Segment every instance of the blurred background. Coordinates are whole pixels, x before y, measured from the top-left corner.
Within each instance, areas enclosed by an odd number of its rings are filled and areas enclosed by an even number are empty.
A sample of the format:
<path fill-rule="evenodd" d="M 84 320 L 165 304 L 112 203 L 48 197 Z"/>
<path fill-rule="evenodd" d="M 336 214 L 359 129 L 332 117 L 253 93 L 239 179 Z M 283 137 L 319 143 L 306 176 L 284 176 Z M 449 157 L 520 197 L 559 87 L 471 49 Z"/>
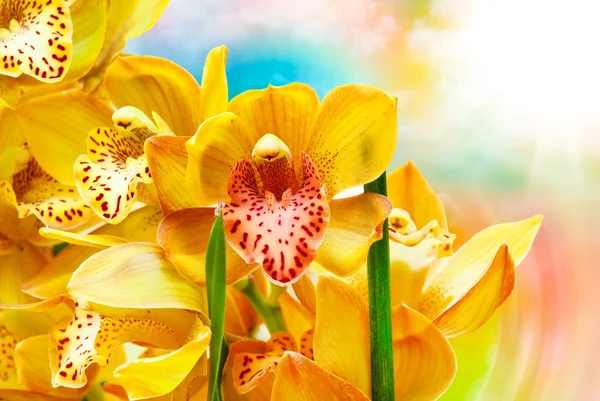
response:
<path fill-rule="evenodd" d="M 126 52 L 167 57 L 188 69 L 200 81 L 205 56 L 211 48 L 225 43 L 229 49 L 227 70 L 231 97 L 245 90 L 300 81 L 313 85 L 321 97 L 338 84 L 359 82 L 375 85 L 399 97 L 399 146 L 391 169 L 413 159 L 436 191 L 444 192 L 450 221 L 461 242 L 490 223 L 511 221 L 542 213 L 546 216 L 531 253 L 519 269 L 517 287 L 510 299 L 483 329 L 453 342 L 459 359 L 459 374 L 444 400 L 600 400 L 600 289 L 600 272 L 594 252 L 599 246 L 600 211 L 600 52 L 598 48 L 600 4 L 586 0 L 451 0 L 429 1 L 407 0 L 173 0 L 154 29 L 127 44 Z"/>

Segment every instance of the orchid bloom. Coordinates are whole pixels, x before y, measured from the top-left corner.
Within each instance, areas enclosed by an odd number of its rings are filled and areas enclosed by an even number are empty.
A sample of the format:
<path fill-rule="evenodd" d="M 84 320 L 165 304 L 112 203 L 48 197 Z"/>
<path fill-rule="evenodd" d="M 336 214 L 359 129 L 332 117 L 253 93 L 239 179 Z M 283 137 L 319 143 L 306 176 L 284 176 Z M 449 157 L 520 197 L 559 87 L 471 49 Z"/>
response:
<path fill-rule="evenodd" d="M 207 85 L 203 91 L 189 73 L 172 62 L 154 57 L 120 55 L 108 68 L 104 80 L 104 87 L 111 102 L 119 108 L 113 115 L 114 128 L 100 127 L 92 129 L 88 134 L 87 154 L 79 156 L 75 162 L 74 175 L 79 192 L 101 219 L 114 225 L 125 219 L 137 200 L 150 205 L 155 202 L 156 196 L 153 188 L 139 185 L 153 183 L 151 170 L 147 163 L 144 147 L 145 140 L 157 134 L 191 135 L 204 118 L 211 115 L 212 103 L 210 89 L 221 74 L 204 76 L 203 81 Z M 226 47 L 214 48 L 207 58 L 206 70 L 211 72 L 225 69 Z"/>
<path fill-rule="evenodd" d="M 278 285 L 289 285 L 299 280 L 313 261 L 339 276 L 350 276 L 364 263 L 370 244 L 379 238 L 382 223 L 390 211 L 390 204 L 384 197 L 369 193 L 333 201 L 334 196 L 343 190 L 372 181 L 383 173 L 395 150 L 396 138 L 396 99 L 374 88 L 361 85 L 347 85 L 336 88 L 320 102 L 313 89 L 303 84 L 293 84 L 242 93 L 230 102 L 228 111 L 205 121 L 186 145 L 188 161 L 181 162 L 186 152 L 181 150 L 182 143 L 166 138 L 151 138 L 147 143 L 151 162 L 164 177 L 159 185 L 172 190 L 181 184 L 182 168 L 174 169 L 168 165 L 183 165 L 190 199 L 184 203 L 208 206 L 226 200 L 223 212 L 228 249 L 228 283 L 233 283 L 260 266 L 271 281 Z M 175 211 L 166 217 L 159 230 L 159 241 L 180 272 L 194 282 L 203 283 L 204 277 L 198 266 L 202 261 L 206 245 L 194 237 L 211 224 L 212 208 L 189 208 Z"/>

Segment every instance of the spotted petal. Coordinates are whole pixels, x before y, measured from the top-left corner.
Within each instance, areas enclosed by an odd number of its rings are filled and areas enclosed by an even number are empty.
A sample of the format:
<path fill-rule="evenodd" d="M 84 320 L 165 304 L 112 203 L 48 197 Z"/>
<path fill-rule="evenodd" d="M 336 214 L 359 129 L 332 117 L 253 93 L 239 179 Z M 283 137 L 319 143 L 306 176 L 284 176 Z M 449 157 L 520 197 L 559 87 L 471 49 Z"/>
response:
<path fill-rule="evenodd" d="M 234 384 L 240 394 L 244 394 L 249 392 L 261 383 L 270 373 L 275 371 L 279 361 L 286 351 L 296 351 L 296 344 L 291 334 L 284 332 L 280 332 L 274 334 L 267 343 L 264 354 L 256 354 L 244 352 L 236 355 L 232 367 L 232 373 Z"/>
<path fill-rule="evenodd" d="M 259 195 L 254 167 L 246 160 L 239 161 L 231 174 L 228 186 L 231 202 L 225 206 L 223 213 L 225 224 L 226 238 L 230 246 L 234 249 L 249 263 L 259 263 L 271 281 L 279 285 L 288 285 L 297 281 L 313 261 L 317 253 L 317 249 L 323 241 L 329 220 L 329 206 L 326 199 L 325 188 L 321 186 L 313 165 L 307 156 L 303 155 L 304 184 L 300 190 L 286 199 L 285 192 L 281 201 L 269 198 L 269 192 L 265 192 L 266 198 Z"/>
<path fill-rule="evenodd" d="M 229 353 L 223 372 L 222 391 L 224 400 L 233 401 L 267 401 L 271 399 L 271 391 L 274 377 L 270 375 L 251 391 L 245 394 L 240 394 L 234 384 L 235 378 L 232 373 L 232 367 L 237 355 L 241 353 L 259 354 L 264 354 L 266 349 L 266 341 L 250 340 L 243 339 L 234 343 L 230 344 Z"/>
<path fill-rule="evenodd" d="M 66 0 L 31 1 L 17 0 L 4 0 L 0 4 L 3 21 L 9 28 L 0 28 L 0 49 L 2 49 L 0 63 L 0 74 L 17 77 L 24 73 L 44 82 L 57 82 L 63 79 L 71 63 L 72 41 L 73 28 L 69 8 Z"/>
<path fill-rule="evenodd" d="M 51 341 L 50 351 L 53 376 L 53 384 L 73 388 L 80 388 L 88 382 L 85 371 L 91 364 L 97 363 L 101 366 L 106 366 L 109 362 L 110 355 L 113 349 L 123 343 L 135 341 L 150 344 L 161 348 L 176 349 L 183 345 L 185 339 L 180 338 L 172 328 L 162 322 L 146 319 L 122 317 L 114 318 L 102 315 L 97 312 L 78 309 L 70 320 L 64 321 L 55 328 L 50 331 Z"/>
<path fill-rule="evenodd" d="M 88 138 L 88 155 L 81 155 L 75 163 L 74 174 L 78 190 L 82 196 L 91 206 L 98 216 L 112 224 L 117 224 L 127 217 L 138 197 L 138 183 L 152 184 L 151 172 L 147 164 L 146 157 L 143 153 L 143 145 L 146 138 L 145 132 L 128 133 L 114 129 L 104 128 L 99 128 L 90 132 Z"/>

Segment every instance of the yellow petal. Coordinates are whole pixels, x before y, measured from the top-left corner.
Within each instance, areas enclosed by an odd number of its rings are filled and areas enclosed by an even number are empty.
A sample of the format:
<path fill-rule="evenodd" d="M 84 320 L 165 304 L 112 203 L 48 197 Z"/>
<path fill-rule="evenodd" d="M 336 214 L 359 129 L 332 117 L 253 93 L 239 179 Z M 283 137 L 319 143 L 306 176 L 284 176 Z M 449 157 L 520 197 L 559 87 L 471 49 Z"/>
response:
<path fill-rule="evenodd" d="M 405 210 L 410 216 L 416 225 L 416 229 L 420 229 L 433 220 L 437 221 L 442 230 L 447 231 L 448 228 L 444 208 L 445 207 L 411 160 L 410 162 L 392 172 L 387 178 L 388 198 L 392 201 L 393 207 Z"/>
<path fill-rule="evenodd" d="M 107 70 L 104 84 L 109 97 L 118 108 L 129 106 L 136 107 L 148 116 L 155 112 L 163 118 L 176 135 L 189 136 L 193 134 L 200 123 L 200 88 L 191 74 L 177 64 L 165 59 L 149 56 L 134 56 L 121 54 L 115 58 Z"/>
<path fill-rule="evenodd" d="M 172 328 L 162 322 L 146 319 L 125 317 L 115 318 L 102 315 L 94 311 L 88 311 L 77 309 L 72 317 L 61 322 L 54 328 L 50 330 L 50 353 L 53 385 L 79 389 L 87 383 L 86 368 L 92 364 L 96 363 L 104 367 L 108 365 L 111 351 L 120 344 L 134 341 L 149 344 L 160 348 L 177 349 L 185 343 L 185 338 L 181 339 Z"/>
<path fill-rule="evenodd" d="M 225 324 L 224 328 L 225 332 L 236 335 L 247 337 L 250 331 L 257 323 L 257 314 L 256 312 L 246 297 L 239 291 L 232 287 L 227 287 L 226 291 Z"/>
<path fill-rule="evenodd" d="M 79 90 L 70 90 L 35 98 L 18 106 L 18 117 L 30 150 L 43 170 L 62 183 L 74 185 L 73 166 L 78 156 L 86 152 L 85 140 L 89 131 L 100 126 L 112 126 L 112 111 L 108 105 L 94 96 L 84 93 Z"/>
<path fill-rule="evenodd" d="M 449 342 L 433 323 L 424 316 L 402 304 L 392 310 L 392 321 L 395 386 L 395 398 L 403 400 L 428 400 L 437 399 L 451 384 L 456 373 L 457 366 L 454 353 Z"/>
<path fill-rule="evenodd" d="M 72 273 L 88 258 L 99 250 L 95 247 L 108 243 L 107 239 L 114 241 L 147 242 L 156 241 L 156 234 L 162 214 L 159 208 L 153 207 L 145 207 L 130 214 L 125 221 L 117 225 L 105 225 L 94 231 L 93 235 L 85 236 L 71 235 L 65 232 L 53 233 L 52 238 L 59 238 L 65 242 L 74 242 L 76 238 L 84 246 L 69 246 L 50 261 L 48 265 L 38 274 L 23 284 L 23 290 L 29 294 L 42 298 L 50 298 L 65 292 Z M 116 236 L 120 240 L 115 240 Z"/>
<path fill-rule="evenodd" d="M 234 384 L 238 392 L 242 394 L 248 393 L 264 381 L 270 373 L 275 372 L 278 365 L 279 361 L 286 351 L 295 351 L 296 347 L 296 343 L 290 333 L 284 332 L 280 332 L 272 335 L 266 345 L 265 352 L 260 354 L 245 352 L 238 353 L 233 360 L 232 368 L 231 372 Z"/>
<path fill-rule="evenodd" d="M 148 358 L 138 359 L 120 367 L 115 372 L 116 381 L 123 386 L 131 400 L 145 399 L 151 397 L 159 397 L 174 391 L 184 380 L 188 374 L 194 367 L 200 358 L 205 352 L 210 340 L 211 330 L 198 320 L 185 344 L 175 351 L 159 356 Z"/>
<path fill-rule="evenodd" d="M 48 351 L 49 347 L 49 338 L 48 333 L 27 338 L 19 342 L 14 351 L 14 358 L 19 382 L 25 387 L 33 391 L 63 399 L 75 399 L 79 400 L 84 396 L 88 388 L 76 389 L 62 387 L 53 388 L 51 380 L 52 376 Z"/>
<path fill-rule="evenodd" d="M 293 335 L 295 339 L 300 340 L 303 335 L 310 329 L 314 328 L 315 322 L 315 314 L 305 309 L 303 305 L 291 297 L 290 293 L 284 292 L 278 298 L 279 305 L 288 331 Z"/>
<path fill-rule="evenodd" d="M 229 106 L 229 111 L 239 116 L 248 128 L 248 136 L 253 145 L 246 151 L 251 151 L 254 144 L 267 133 L 273 134 L 285 143 L 290 149 L 292 160 L 296 161 L 297 172 L 301 166 L 302 152 L 306 152 L 311 141 L 311 126 L 315 117 L 318 104 L 318 97 L 316 93 L 310 86 L 299 83 L 294 83 L 279 87 L 270 86 L 266 89 L 246 91 L 232 99 Z"/>
<path fill-rule="evenodd" d="M 199 205 L 208 206 L 228 198 L 227 189 L 227 183 L 232 170 L 238 161 L 251 156 L 252 149 L 259 138 L 255 138 L 250 134 L 238 116 L 230 113 L 223 113 L 207 120 L 199 127 L 197 132 L 186 144 L 189 159 L 187 167 L 186 178 L 188 190 L 192 197 Z"/>
<path fill-rule="evenodd" d="M 0 39 L 3 44 L 2 59 L 0 63 L 0 74 L 16 77 L 26 74 L 43 82 L 58 82 L 63 79 L 71 64 L 73 28 L 70 11 L 66 1 L 62 0 L 54 0 L 40 3 L 32 2 L 3 4 L 3 25 L 0 29 Z"/>
<path fill-rule="evenodd" d="M 224 46 L 214 48 L 210 51 L 205 61 L 201 87 L 201 119 L 205 120 L 216 115 L 227 111 L 228 99 L 228 94 L 227 81 L 225 72 L 225 68 L 227 55 L 227 48 Z"/>
<path fill-rule="evenodd" d="M 325 239 L 318 250 L 316 261 L 328 270 L 338 276 L 345 277 L 355 273 L 365 263 L 369 249 L 372 243 L 381 238 L 382 223 L 391 211 L 391 203 L 385 197 L 370 193 L 364 193 L 353 197 L 335 200 L 330 203 L 331 216 Z"/>
<path fill-rule="evenodd" d="M 419 311 L 431 319 L 435 318 L 455 300 L 461 298 L 477 281 L 481 277 L 493 260 L 498 249 L 502 244 L 506 244 L 516 267 L 520 264 L 530 250 L 542 219 L 541 214 L 527 219 L 516 222 L 495 225 L 487 228 L 477 234 L 461 247 L 426 285 L 419 304 Z"/>
<path fill-rule="evenodd" d="M 47 262 L 44 256 L 34 247 L 25 242 L 18 244 L 12 253 L 0 256 L 0 304 L 23 304 L 33 302 L 34 298 L 24 293 L 21 289 L 21 285 L 40 271 L 44 267 Z"/>
<path fill-rule="evenodd" d="M 397 138 L 397 120 L 396 99 L 377 89 L 364 85 L 345 85 L 333 89 L 323 100 L 319 108 L 313 127 L 312 140 L 307 152 L 316 165 L 321 180 L 326 184 L 327 194 L 330 199 L 343 190 L 370 182 L 381 175 L 390 162 L 395 151 Z"/>
<path fill-rule="evenodd" d="M 38 231 L 43 237 L 51 239 L 62 240 L 61 242 L 67 242 L 76 245 L 88 246 L 101 249 L 123 244 L 129 242 L 126 240 L 117 236 L 107 235 L 81 234 L 70 232 L 53 229 L 47 227 L 43 227 Z"/>
<path fill-rule="evenodd" d="M 32 214 L 44 224 L 53 228 L 62 229 L 72 229 L 83 225 L 95 214 L 79 195 L 74 186 L 63 184 L 59 182 L 42 169 L 34 158 L 31 156 L 26 166 L 13 177 L 13 186 L 18 202 L 19 217 L 24 218 Z"/>
<path fill-rule="evenodd" d="M 77 80 L 85 75 L 93 66 L 98 57 L 103 44 L 106 25 L 106 9 L 105 0 L 75 0 L 69 7 L 73 25 L 73 52 L 71 64 L 65 78 L 65 81 Z"/>
<path fill-rule="evenodd" d="M 390 241 L 390 271 L 391 301 L 392 307 L 399 305 L 403 303 L 412 308 L 417 308 L 423 288 L 428 274 L 432 265 L 438 261 L 436 255 L 431 249 L 436 246 L 435 240 L 431 237 L 415 246 L 409 247 L 402 244 Z M 366 285 L 366 274 L 365 276 L 365 287 Z"/>
<path fill-rule="evenodd" d="M 316 313 L 316 303 L 315 286 L 308 274 L 305 274 L 295 283 L 293 285 L 294 292 L 304 308 L 314 314 Z"/>
<path fill-rule="evenodd" d="M 142 34 L 152 27 L 160 17 L 169 3 L 165 0 L 136 1 L 118 0 L 112 0 L 110 6 L 109 22 L 111 22 L 107 34 L 107 42 L 119 38 L 125 41 Z"/>
<path fill-rule="evenodd" d="M 163 251 L 159 246 L 149 243 L 130 243 L 113 247 L 97 253 L 85 261 L 73 274 L 67 288 L 69 293 L 75 297 L 109 306 L 132 308 L 178 308 L 199 311 L 205 311 L 204 299 L 199 288 L 183 279 L 177 272 L 172 264 L 166 259 Z"/>
<path fill-rule="evenodd" d="M 145 153 L 153 176 L 153 180 L 158 197 L 159 202 L 165 216 L 166 216 L 178 210 L 197 206 L 197 204 L 188 192 L 188 188 L 186 184 L 186 173 L 188 161 L 187 151 L 185 145 L 187 137 L 159 136 L 155 136 L 148 139 L 145 144 Z"/>
<path fill-rule="evenodd" d="M 271 391 L 274 378 L 271 374 L 265 379 L 255 388 L 247 394 L 240 394 L 235 387 L 234 382 L 234 378 L 231 371 L 236 355 L 244 352 L 254 354 L 264 354 L 266 349 L 266 342 L 255 340 L 240 340 L 230 345 L 228 357 L 223 371 L 222 388 L 223 399 L 229 401 L 267 401 L 271 400 Z"/>
<path fill-rule="evenodd" d="M 272 399 L 280 401 L 312 401 L 319 400 L 342 401 L 366 401 L 370 399 L 361 391 L 349 383 L 337 377 L 302 355 L 293 352 L 289 352 L 284 355 L 279 364 L 273 388 Z"/>
<path fill-rule="evenodd" d="M 439 329 L 446 337 L 454 337 L 468 334 L 476 330 L 488 321 L 496 310 L 509 296 L 515 286 L 515 267 L 506 245 L 502 245 L 498 250 L 494 259 L 483 276 L 477 282 L 463 297 L 449 307 L 433 321 Z"/>
<path fill-rule="evenodd" d="M 214 219 L 214 208 L 194 208 L 181 210 L 173 213 L 167 217 L 161 222 L 158 233 L 158 241 L 165 251 L 168 259 L 174 264 L 178 272 L 192 282 L 201 285 L 206 285 L 205 269 L 206 249 L 210 232 Z M 228 284 L 232 284 L 258 268 L 258 264 L 247 264 L 231 247 L 226 246 L 226 260 L 227 266 L 226 279 Z"/>
<path fill-rule="evenodd" d="M 18 205 L 15 193 L 11 184 L 6 181 L 0 181 L 0 220 L 2 224 L 0 227 L 0 243 L 4 245 L 8 244 L 8 247 L 4 246 L 0 246 L 0 255 L 12 252 L 14 245 L 14 241 L 21 241 L 27 238 L 33 230 L 35 222 L 35 217 L 23 219 L 19 219 Z"/>
<path fill-rule="evenodd" d="M 321 276 L 318 281 L 316 291 L 317 315 L 313 345 L 315 362 L 325 370 L 356 387 L 367 395 L 371 395 L 369 315 L 367 303 L 354 288 L 333 277 Z"/>

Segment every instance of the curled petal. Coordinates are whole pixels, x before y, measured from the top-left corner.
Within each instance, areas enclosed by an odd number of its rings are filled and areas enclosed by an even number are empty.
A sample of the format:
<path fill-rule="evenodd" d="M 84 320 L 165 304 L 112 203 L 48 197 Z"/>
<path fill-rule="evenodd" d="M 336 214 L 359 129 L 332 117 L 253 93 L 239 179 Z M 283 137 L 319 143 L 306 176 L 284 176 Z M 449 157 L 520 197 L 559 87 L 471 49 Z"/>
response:
<path fill-rule="evenodd" d="M 314 162 L 319 174 L 326 186 L 329 199 L 343 190 L 373 181 L 385 171 L 395 151 L 397 136 L 397 100 L 381 91 L 366 85 L 344 85 L 334 89 L 324 98 L 318 109 L 311 136 L 311 141 L 306 151 Z"/>
<path fill-rule="evenodd" d="M 433 321 L 446 337 L 454 337 L 468 334 L 476 330 L 489 320 L 498 307 L 506 300 L 514 288 L 516 271 L 515 267 L 506 245 L 502 245 L 498 250 L 494 259 L 485 273 L 467 293 L 444 311 Z"/>
<path fill-rule="evenodd" d="M 345 277 L 355 273 L 365 263 L 370 246 L 375 241 L 381 238 L 381 231 L 383 222 L 392 209 L 391 204 L 385 197 L 371 193 L 364 193 L 353 197 L 335 200 L 330 203 L 331 215 L 326 237 L 318 250 L 316 261 L 328 270 L 338 276 Z"/>
<path fill-rule="evenodd" d="M 175 390 L 185 379 L 205 352 L 210 340 L 211 330 L 198 319 L 191 331 L 184 345 L 174 351 L 158 356 L 135 360 L 116 369 L 114 373 L 118 383 L 122 385 L 131 400 L 135 400 L 163 396 Z"/>
<path fill-rule="evenodd" d="M 178 272 L 192 282 L 202 286 L 206 285 L 205 265 L 206 259 L 206 250 L 211 227 L 214 221 L 214 208 L 193 208 L 178 211 L 171 214 L 161 222 L 158 232 L 158 241 L 165 251 L 168 259 L 177 268 Z M 226 279 L 228 284 L 233 284 L 257 268 L 257 264 L 247 264 L 231 247 L 226 246 L 226 261 L 227 265 Z"/>
<path fill-rule="evenodd" d="M 88 259 L 73 273 L 67 289 L 70 294 L 77 298 L 109 306 L 135 308 L 173 308 L 188 309 L 201 312 L 205 310 L 205 299 L 199 288 L 183 279 L 177 272 L 174 267 L 166 258 L 162 249 L 158 245 L 150 243 L 130 243 L 113 247 L 97 253 Z"/>
<path fill-rule="evenodd" d="M 320 400 L 343 401 L 368 401 L 369 399 L 364 393 L 349 383 L 337 377 L 302 355 L 292 352 L 287 352 L 281 360 L 277 372 L 273 386 L 272 399 L 282 401 L 309 401 Z"/>
<path fill-rule="evenodd" d="M 264 354 L 255 354 L 246 352 L 238 353 L 235 357 L 232 367 L 232 373 L 234 384 L 239 393 L 243 394 L 247 393 L 259 385 L 270 373 L 275 371 L 279 361 L 286 351 L 295 351 L 296 344 L 291 334 L 284 332 L 280 332 L 274 334 L 267 343 Z"/>
<path fill-rule="evenodd" d="M 395 395 L 396 399 L 411 400 L 436 399 L 450 386 L 456 373 L 456 359 L 450 343 L 431 321 L 419 313 L 403 305 L 398 305 L 392 312 L 393 349 L 394 355 Z"/>
<path fill-rule="evenodd" d="M 542 220 L 542 216 L 538 215 L 521 221 L 496 225 L 487 228 L 475 235 L 452 256 L 445 265 L 441 267 L 425 286 L 419 305 L 419 311 L 429 318 L 434 319 L 454 301 L 464 296 L 483 275 L 493 261 L 498 249 L 502 244 L 506 244 L 516 267 L 525 258 L 531 247 Z"/>
<path fill-rule="evenodd" d="M 0 41 L 3 47 L 2 58 L 0 64 L 0 74 L 16 77 L 26 74 L 44 82 L 58 82 L 63 79 L 71 63 L 72 53 L 72 42 L 73 28 L 70 10 L 66 0 L 52 0 L 45 2 L 28 2 L 16 4 L 12 1 L 2 4 L 3 22 L 9 26 L 0 28 Z"/>
<path fill-rule="evenodd" d="M 160 135 L 149 138 L 145 143 L 145 151 L 160 205 L 165 216 L 182 209 L 194 207 L 198 205 L 193 199 L 188 191 L 186 183 L 186 173 L 188 162 L 188 157 L 185 144 L 189 138 L 185 137 L 165 136 Z"/>
<path fill-rule="evenodd" d="M 367 395 L 371 393 L 369 316 L 367 303 L 355 289 L 339 280 L 332 277 L 321 276 L 317 284 L 317 315 L 313 345 L 315 361 L 318 365 L 337 377 L 346 381 L 360 390 Z M 340 305 L 345 305 L 341 309 Z"/>
<path fill-rule="evenodd" d="M 412 161 L 393 171 L 387 178 L 388 198 L 392 201 L 393 207 L 405 210 L 410 216 L 414 222 L 417 229 L 420 229 L 433 220 L 437 221 L 440 228 L 444 231 L 448 230 L 446 218 L 444 210 L 444 205 L 426 181 Z"/>

